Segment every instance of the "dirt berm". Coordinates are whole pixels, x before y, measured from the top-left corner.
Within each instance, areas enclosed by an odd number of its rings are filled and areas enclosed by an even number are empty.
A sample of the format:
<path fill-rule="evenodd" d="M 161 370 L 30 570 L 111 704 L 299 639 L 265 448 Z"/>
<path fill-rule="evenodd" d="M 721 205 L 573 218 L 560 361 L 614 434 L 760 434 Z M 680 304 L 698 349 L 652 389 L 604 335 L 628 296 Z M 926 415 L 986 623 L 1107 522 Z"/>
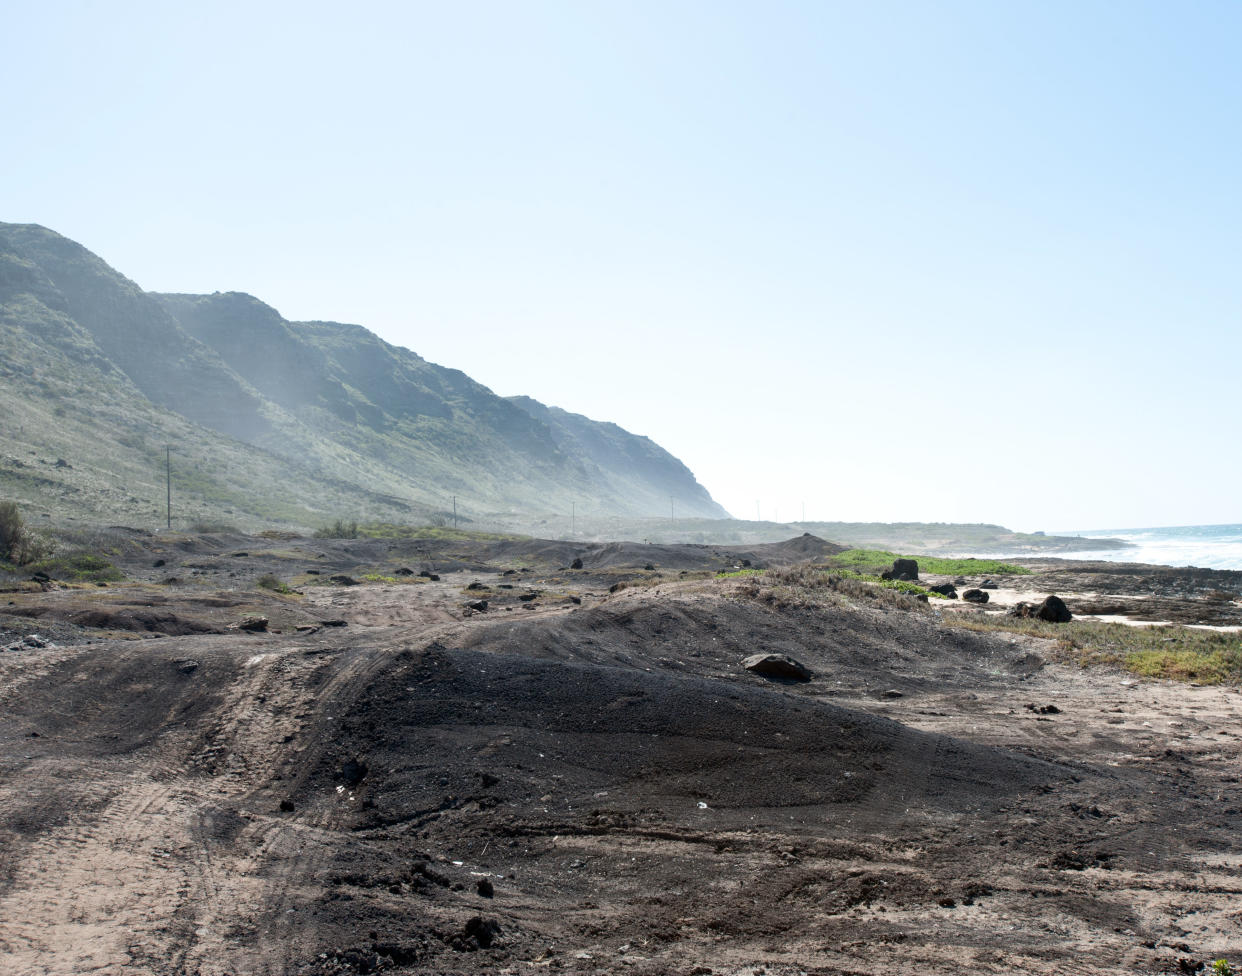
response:
<path fill-rule="evenodd" d="M 1214 689 L 1153 690 L 1110 675 L 1045 666 L 1039 642 L 942 627 L 932 610 L 900 600 L 782 608 L 735 581 L 668 582 L 583 602 L 461 616 L 466 574 L 416 586 L 372 585 L 306 590 L 301 613 L 340 616 L 347 625 L 300 633 L 201 633 L 9 652 L 0 657 L 0 946 L 5 974 L 473 973 L 596 972 L 732 974 L 1178 971 L 1179 961 L 1238 951 L 1237 773 L 1236 694 Z M 809 684 L 782 684 L 742 671 L 740 659 L 759 650 L 791 654 L 813 671 Z"/>

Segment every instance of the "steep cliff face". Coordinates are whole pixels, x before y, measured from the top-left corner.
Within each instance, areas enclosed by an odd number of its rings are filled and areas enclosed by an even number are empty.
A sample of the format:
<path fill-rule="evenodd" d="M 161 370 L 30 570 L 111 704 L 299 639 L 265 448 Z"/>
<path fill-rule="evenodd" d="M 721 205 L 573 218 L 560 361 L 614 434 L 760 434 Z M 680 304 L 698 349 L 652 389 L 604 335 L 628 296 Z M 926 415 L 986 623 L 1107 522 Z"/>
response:
<path fill-rule="evenodd" d="M 608 486 L 610 491 L 628 498 L 631 504 L 652 514 L 667 512 L 671 502 L 677 512 L 687 517 L 728 518 L 728 514 L 697 481 L 688 467 L 647 437 L 633 434 L 613 423 L 596 421 L 560 408 L 547 406 L 529 397 L 517 396 L 509 400 L 549 428 L 559 448 L 565 453 L 582 459 L 591 466 L 596 480 Z"/>
<path fill-rule="evenodd" d="M 74 411 L 61 426 L 94 444 L 79 444 L 82 457 L 107 444 L 118 467 L 142 472 L 155 464 L 152 444 L 186 436 L 187 422 L 205 433 L 189 435 L 202 453 L 193 482 L 209 509 L 213 497 L 228 497 L 232 512 L 318 511 L 314 496 L 366 499 L 364 508 L 388 516 L 444 508 L 455 495 L 463 511 L 554 512 L 571 508 L 603 514 L 639 516 L 663 513 L 672 495 L 684 515 L 724 516 L 687 468 L 648 439 L 522 398 L 502 399 L 458 370 L 431 364 L 409 350 L 390 345 L 360 326 L 329 322 L 290 323 L 261 301 L 246 294 L 166 295 L 147 293 L 84 248 L 40 226 L 0 224 L 0 373 L 12 378 L 9 392 L 24 411 Z M 7 433 L 0 417 L 0 438 L 27 434 L 22 424 Z M 260 469 L 283 482 L 278 487 L 253 474 Z M 220 458 L 248 457 L 244 471 Z M 245 501 L 251 492 L 265 497 L 262 503 Z M 276 493 L 297 503 L 275 504 Z"/>

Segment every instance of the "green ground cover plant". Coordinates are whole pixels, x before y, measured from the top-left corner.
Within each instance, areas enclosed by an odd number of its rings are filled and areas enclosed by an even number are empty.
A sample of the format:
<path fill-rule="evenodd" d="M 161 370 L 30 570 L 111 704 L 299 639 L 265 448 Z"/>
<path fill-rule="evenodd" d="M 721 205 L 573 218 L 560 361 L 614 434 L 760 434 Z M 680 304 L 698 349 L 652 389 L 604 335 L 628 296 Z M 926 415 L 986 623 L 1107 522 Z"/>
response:
<path fill-rule="evenodd" d="M 358 526 L 358 534 L 363 537 L 399 540 L 467 540 L 490 541 L 523 540 L 529 537 L 510 533 L 485 532 L 430 525 L 405 525 L 393 523 L 376 522 Z"/>
<path fill-rule="evenodd" d="M 948 575 L 1030 575 L 1033 571 L 1020 566 L 992 559 L 965 558 L 961 559 L 910 555 L 902 555 L 884 550 L 850 549 L 831 558 L 828 563 L 832 566 L 859 570 L 869 568 L 887 568 L 898 558 L 915 559 L 918 563 L 920 572 Z"/>
<path fill-rule="evenodd" d="M 1084 667 L 1103 665 L 1118 667 L 1145 678 L 1176 680 L 1205 684 L 1236 684 L 1242 682 L 1242 634 L 1178 626 L 1139 627 L 1110 622 L 1077 620 L 1062 624 L 999 615 L 945 614 L 945 624 L 978 631 L 1006 631 L 1055 640 L 1058 660 Z"/>
<path fill-rule="evenodd" d="M 124 579 L 124 573 L 106 558 L 97 554 L 80 552 L 76 553 L 53 555 L 30 564 L 24 568 L 32 572 L 42 572 L 55 579 L 71 582 L 118 582 Z"/>

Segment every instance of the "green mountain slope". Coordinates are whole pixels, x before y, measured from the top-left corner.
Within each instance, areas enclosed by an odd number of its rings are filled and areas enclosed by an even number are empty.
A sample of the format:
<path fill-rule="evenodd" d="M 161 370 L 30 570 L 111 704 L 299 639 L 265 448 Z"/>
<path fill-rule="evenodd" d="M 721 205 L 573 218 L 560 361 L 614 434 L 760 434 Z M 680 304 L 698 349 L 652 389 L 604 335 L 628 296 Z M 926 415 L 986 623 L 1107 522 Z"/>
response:
<path fill-rule="evenodd" d="M 290 323 L 258 299 L 235 293 L 200 296 L 147 294 L 81 246 L 39 226 L 0 224 L 0 473 L 0 491 L 60 515 L 152 519 L 162 510 L 164 445 L 175 444 L 174 487 L 183 517 L 314 524 L 335 516 L 408 520 L 448 509 L 454 496 L 466 517 L 482 518 L 491 512 L 542 514 L 567 510 L 631 516 L 656 515 L 674 496 L 685 515 L 724 516 L 690 472 L 649 441 L 562 411 L 541 416 L 521 403 L 500 398 L 459 371 L 431 364 L 357 326 L 326 322 Z"/>

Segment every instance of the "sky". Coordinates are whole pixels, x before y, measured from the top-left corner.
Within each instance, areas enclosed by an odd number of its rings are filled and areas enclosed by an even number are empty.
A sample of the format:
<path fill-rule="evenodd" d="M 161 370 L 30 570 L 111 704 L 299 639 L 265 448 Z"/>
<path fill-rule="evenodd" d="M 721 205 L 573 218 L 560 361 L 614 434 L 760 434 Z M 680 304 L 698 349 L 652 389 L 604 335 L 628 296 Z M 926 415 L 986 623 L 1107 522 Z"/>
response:
<path fill-rule="evenodd" d="M 1242 361 L 1242 5 L 1232 2 L 831 2 L 411 2 L 191 4 L 6 0 L 0 75 L 6 93 L 0 166 L 0 220 L 39 223 L 80 242 L 149 291 L 249 291 L 290 319 L 356 322 L 432 361 L 463 370 L 501 395 L 523 394 L 649 436 L 685 462 L 719 502 L 741 519 L 992 522 L 1027 531 L 1242 522 L 1241 371 Z"/>

